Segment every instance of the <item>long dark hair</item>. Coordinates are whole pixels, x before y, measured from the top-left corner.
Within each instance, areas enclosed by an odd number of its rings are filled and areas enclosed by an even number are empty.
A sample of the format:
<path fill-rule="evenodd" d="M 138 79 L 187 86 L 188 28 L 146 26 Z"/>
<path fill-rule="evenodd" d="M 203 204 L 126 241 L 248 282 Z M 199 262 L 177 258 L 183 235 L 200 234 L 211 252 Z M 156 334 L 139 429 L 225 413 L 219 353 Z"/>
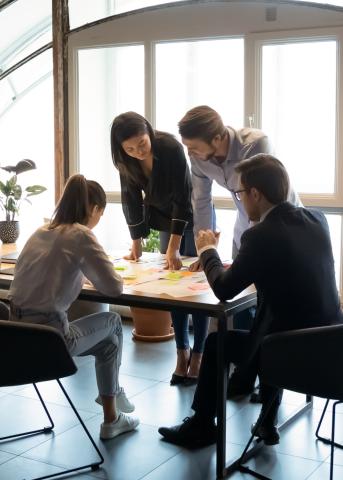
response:
<path fill-rule="evenodd" d="M 87 224 L 91 210 L 95 205 L 100 209 L 104 209 L 106 205 L 106 195 L 100 184 L 91 180 L 87 180 L 83 175 L 77 174 L 70 177 L 64 189 L 64 191 L 57 205 L 51 222 L 49 228 L 52 229 L 62 224 L 68 224 L 79 223 L 85 225 Z"/>
<path fill-rule="evenodd" d="M 148 134 L 150 138 L 152 149 L 154 152 L 155 135 L 155 131 L 149 122 L 142 116 L 137 113 L 130 111 L 115 117 L 112 123 L 110 137 L 112 158 L 114 165 L 125 178 L 134 183 L 138 183 L 143 186 L 146 182 L 146 178 L 139 162 L 133 157 L 127 155 L 122 147 L 123 142 L 133 137 L 145 134 Z"/>

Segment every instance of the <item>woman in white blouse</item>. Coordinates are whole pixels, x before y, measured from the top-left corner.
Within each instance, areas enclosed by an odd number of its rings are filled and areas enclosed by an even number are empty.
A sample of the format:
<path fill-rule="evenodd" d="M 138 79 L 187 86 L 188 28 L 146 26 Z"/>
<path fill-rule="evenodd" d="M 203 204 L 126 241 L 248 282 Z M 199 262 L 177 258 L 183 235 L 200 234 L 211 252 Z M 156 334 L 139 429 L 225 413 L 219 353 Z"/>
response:
<path fill-rule="evenodd" d="M 66 312 L 79 294 L 86 278 L 94 285 L 97 290 L 106 295 L 117 296 L 122 292 L 122 280 L 114 270 L 112 264 L 91 230 L 97 225 L 104 211 L 106 204 L 105 192 L 97 182 L 88 180 L 81 175 L 74 175 L 69 180 L 55 211 L 52 221 L 37 230 L 28 240 L 17 261 L 14 278 L 9 294 L 11 309 L 11 320 L 43 324 L 54 327 L 62 332 L 71 355 L 95 355 L 95 366 L 99 397 L 95 400 L 103 406 L 104 421 L 101 425 L 100 434 L 101 439 L 108 439 L 136 428 L 139 423 L 138 419 L 124 414 L 134 411 L 134 406 L 127 398 L 124 391 L 119 384 L 119 370 L 122 353 L 122 328 L 120 316 L 116 313 L 102 312 L 90 315 L 69 323 Z"/>

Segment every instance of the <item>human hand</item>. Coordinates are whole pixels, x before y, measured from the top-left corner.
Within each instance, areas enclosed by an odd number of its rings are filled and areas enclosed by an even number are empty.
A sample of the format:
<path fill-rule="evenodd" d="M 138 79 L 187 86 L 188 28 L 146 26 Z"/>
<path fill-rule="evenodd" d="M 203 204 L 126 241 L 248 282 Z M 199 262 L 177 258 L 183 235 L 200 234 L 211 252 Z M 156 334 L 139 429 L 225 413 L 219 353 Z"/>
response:
<path fill-rule="evenodd" d="M 203 270 L 200 260 L 198 259 L 189 266 L 189 271 L 194 272 L 204 271 Z"/>
<path fill-rule="evenodd" d="M 131 250 L 129 254 L 123 257 L 124 259 L 134 261 L 138 261 L 139 259 L 142 255 L 142 248 L 141 239 L 136 239 L 138 240 L 133 240 Z"/>
<path fill-rule="evenodd" d="M 164 269 L 173 270 L 180 270 L 182 267 L 182 259 L 181 261 L 179 250 L 171 250 L 167 249 L 166 256 L 166 264 L 164 268 Z"/>
<path fill-rule="evenodd" d="M 216 247 L 217 247 L 219 241 L 220 233 L 221 232 L 215 232 L 211 230 L 207 229 L 208 230 L 200 230 L 195 240 L 196 246 L 198 251 L 203 247 L 212 245 Z"/>

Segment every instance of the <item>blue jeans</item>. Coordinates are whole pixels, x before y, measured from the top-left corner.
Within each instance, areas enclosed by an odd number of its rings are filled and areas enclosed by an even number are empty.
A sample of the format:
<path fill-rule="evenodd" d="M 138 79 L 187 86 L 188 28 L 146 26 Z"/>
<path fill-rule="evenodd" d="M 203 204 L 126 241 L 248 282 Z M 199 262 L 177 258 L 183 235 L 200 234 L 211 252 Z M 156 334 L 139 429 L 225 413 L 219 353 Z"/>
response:
<path fill-rule="evenodd" d="M 189 315 L 187 312 L 171 311 L 177 349 L 189 349 Z M 203 352 L 209 324 L 209 318 L 203 313 L 192 314 L 192 316 L 194 335 L 194 340 L 193 351 L 196 353 L 201 353 Z M 197 256 L 194 240 L 193 230 L 186 230 L 182 238 L 180 249 L 180 254 L 188 256 Z M 165 253 L 168 246 L 170 236 L 170 232 L 160 232 L 160 249 L 161 253 Z"/>

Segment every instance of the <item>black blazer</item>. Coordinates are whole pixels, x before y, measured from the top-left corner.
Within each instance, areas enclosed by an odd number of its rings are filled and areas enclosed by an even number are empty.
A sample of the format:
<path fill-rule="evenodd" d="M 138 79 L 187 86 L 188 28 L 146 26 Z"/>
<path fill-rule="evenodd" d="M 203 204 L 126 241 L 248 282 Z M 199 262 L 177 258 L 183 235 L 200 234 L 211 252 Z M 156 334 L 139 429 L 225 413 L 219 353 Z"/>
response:
<path fill-rule="evenodd" d="M 246 231 L 242 237 L 241 250 L 228 271 L 224 269 L 217 253 L 213 248 L 202 253 L 201 260 L 209 282 L 216 296 L 221 300 L 230 299 L 254 282 L 258 295 L 258 307 L 252 332 L 259 338 L 269 333 L 281 331 L 329 325 L 343 321 L 335 278 L 334 263 L 328 226 L 325 217 L 321 212 L 297 207 L 285 202 L 275 207 L 264 220 Z"/>
<path fill-rule="evenodd" d="M 154 141 L 153 164 L 151 175 L 144 184 L 133 183 L 133 181 L 128 181 L 125 176 L 120 175 L 122 208 L 130 231 L 131 238 L 135 239 L 147 236 L 150 228 L 179 235 L 183 235 L 185 229 L 192 229 L 193 223 L 191 200 L 191 182 L 189 169 L 182 145 L 171 135 L 160 132 Z"/>

